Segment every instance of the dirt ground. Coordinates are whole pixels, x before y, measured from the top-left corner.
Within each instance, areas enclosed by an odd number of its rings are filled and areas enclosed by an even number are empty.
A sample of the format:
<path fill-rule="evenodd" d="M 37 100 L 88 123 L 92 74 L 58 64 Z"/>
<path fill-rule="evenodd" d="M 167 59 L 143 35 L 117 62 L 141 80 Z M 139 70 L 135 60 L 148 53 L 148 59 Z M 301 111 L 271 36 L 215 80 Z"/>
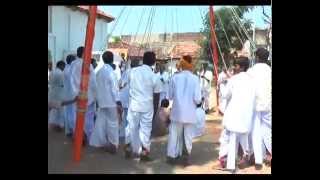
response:
<path fill-rule="evenodd" d="M 211 168 L 219 162 L 217 160 L 219 148 L 218 140 L 221 130 L 221 118 L 210 115 L 207 115 L 206 130 L 204 135 L 194 140 L 191 156 L 191 166 L 185 168 L 181 166 L 171 166 L 166 163 L 166 152 L 167 136 L 152 139 L 151 150 L 151 157 L 154 158 L 154 161 L 146 163 L 139 162 L 134 160 L 126 160 L 121 147 L 116 155 L 111 155 L 101 150 L 87 146 L 83 148 L 81 163 L 75 164 L 72 161 L 72 143 L 71 139 L 65 137 L 64 133 L 48 130 L 48 173 L 79 173 L 128 174 L 179 174 L 229 174 L 229 172 L 213 169 Z M 271 168 L 264 166 L 261 171 L 256 171 L 253 166 L 236 172 L 242 174 L 271 174 Z"/>
<path fill-rule="evenodd" d="M 191 161 L 192 165 L 185 168 L 181 166 L 173 166 L 166 163 L 166 156 L 167 136 L 152 139 L 151 148 L 151 156 L 155 161 L 144 163 L 130 159 L 126 160 L 121 146 L 116 155 L 111 155 L 102 150 L 93 148 L 88 146 L 84 147 L 82 151 L 82 158 L 80 162 L 75 165 L 72 161 L 72 140 L 64 136 L 64 132 L 57 132 L 48 129 L 48 173 L 85 173 L 94 174 L 98 173 L 105 174 L 231 174 L 228 172 L 211 168 L 218 163 L 217 159 L 218 157 L 219 145 L 218 141 L 221 130 L 221 117 L 212 113 L 206 116 L 206 127 L 204 135 L 196 139 L 194 139 L 191 156 Z M 253 166 L 236 172 L 239 174 L 271 174 L 271 168 L 264 166 L 262 170 L 256 171 Z"/>

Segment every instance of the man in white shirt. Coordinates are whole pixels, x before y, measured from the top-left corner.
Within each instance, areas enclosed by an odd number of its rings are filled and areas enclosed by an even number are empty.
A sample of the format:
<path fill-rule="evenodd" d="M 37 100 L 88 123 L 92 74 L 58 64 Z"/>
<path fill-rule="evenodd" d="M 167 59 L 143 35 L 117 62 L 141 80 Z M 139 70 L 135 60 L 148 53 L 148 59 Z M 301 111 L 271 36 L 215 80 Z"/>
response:
<path fill-rule="evenodd" d="M 88 97 L 87 106 L 88 106 L 85 117 L 84 132 L 84 143 L 85 143 L 89 140 L 94 127 L 94 112 L 95 108 L 96 88 L 96 78 L 93 67 L 90 63 L 90 70 L 87 95 Z M 71 82 L 71 91 L 72 97 L 75 97 L 79 95 L 80 91 L 81 74 L 83 62 L 82 56 L 83 56 L 84 47 L 80 46 L 77 50 L 77 58 L 71 64 L 70 70 L 71 76 L 70 78 Z M 75 102 L 75 104 L 73 104 L 73 105 L 76 110 L 77 106 Z M 75 128 L 72 130 L 75 131 Z M 76 117 L 76 113 L 74 116 Z M 75 127 L 75 123 L 74 126 L 72 127 Z"/>
<path fill-rule="evenodd" d="M 119 142 L 119 121 L 118 110 L 122 108 L 119 96 L 119 92 L 118 87 L 116 76 L 112 67 L 113 59 L 113 53 L 107 50 L 102 56 L 104 63 L 105 63 L 97 73 L 96 77 L 97 83 L 97 96 L 98 104 L 99 108 L 96 122 L 94 130 L 90 139 L 90 145 L 97 147 L 106 147 L 106 150 L 112 154 L 115 154 L 118 148 Z"/>
<path fill-rule="evenodd" d="M 71 55 L 68 55 L 66 59 L 66 66 L 64 70 L 64 84 L 65 96 L 65 100 L 69 100 L 72 98 L 71 89 L 71 76 L 70 69 L 71 63 L 75 60 L 75 56 Z M 75 112 L 76 110 L 74 105 L 70 104 L 65 106 L 65 132 L 67 136 L 72 136 L 73 131 L 75 122 Z"/>
<path fill-rule="evenodd" d="M 184 166 L 188 166 L 190 164 L 189 159 L 192 147 L 192 141 L 194 134 L 194 130 L 197 119 L 196 110 L 197 106 L 201 101 L 201 92 L 199 80 L 197 76 L 192 73 L 193 66 L 191 56 L 187 55 L 182 57 L 180 61 L 180 66 L 182 71 L 178 73 L 173 76 L 170 82 L 169 89 L 169 99 L 174 101 L 173 102 L 170 118 L 169 133 L 167 151 L 167 162 L 170 164 L 175 164 L 181 155 Z"/>
<path fill-rule="evenodd" d="M 126 69 L 123 69 L 122 77 L 121 78 L 119 82 L 120 98 L 120 100 L 122 104 L 123 111 L 122 116 L 122 120 L 120 124 L 119 131 L 119 136 L 121 140 L 124 139 L 125 143 L 125 144 L 129 144 L 130 140 L 129 134 L 127 133 L 126 132 L 128 128 L 127 113 L 128 113 L 129 101 L 129 90 L 128 79 L 131 69 L 136 67 L 139 65 L 139 61 L 135 59 L 131 61 L 130 65 L 128 64 Z"/>
<path fill-rule="evenodd" d="M 271 66 L 267 65 L 268 61 L 269 53 L 265 48 L 259 48 L 256 52 L 256 63 L 253 67 L 248 70 L 248 74 L 251 76 L 256 88 L 256 103 L 251 137 L 252 137 L 252 144 L 254 156 L 256 167 L 256 169 L 261 169 L 262 167 L 263 156 L 267 149 L 268 155 L 266 161 L 268 162 L 265 164 L 270 164 L 272 155 L 271 137 L 271 133 L 272 129 L 271 124 L 272 120 L 271 115 Z"/>
<path fill-rule="evenodd" d="M 144 53 L 143 60 L 143 65 L 142 65 L 131 70 L 128 81 L 129 87 L 129 106 L 127 118 L 129 124 L 130 136 L 130 143 L 132 150 L 135 155 L 140 155 L 140 160 L 146 161 L 152 160 L 149 156 L 150 151 L 151 139 L 150 139 L 152 127 L 152 121 L 154 114 L 158 108 L 159 96 L 160 90 L 157 76 L 152 70 L 151 66 L 153 66 L 156 60 L 156 56 L 154 52 L 149 51 Z M 131 151 L 129 147 L 126 150 L 126 154 Z"/>
<path fill-rule="evenodd" d="M 210 108 L 210 103 L 209 99 L 211 91 L 211 84 L 213 77 L 212 71 L 208 70 L 208 65 L 207 63 L 203 63 L 202 65 L 202 69 L 200 73 L 199 72 L 200 82 L 201 92 L 202 96 L 204 99 L 204 110 L 205 110 L 207 114 Z"/>
<path fill-rule="evenodd" d="M 219 110 L 221 114 L 223 114 L 225 110 L 227 103 L 226 99 L 222 97 L 222 93 L 225 89 L 227 82 L 227 80 L 231 77 L 228 73 L 226 69 L 222 69 L 224 70 L 219 74 L 218 80 L 219 94 Z"/>
<path fill-rule="evenodd" d="M 159 105 L 163 99 L 166 98 L 167 98 L 168 91 L 169 79 L 169 75 L 165 70 L 165 69 L 164 65 L 160 64 L 159 67 L 159 72 L 157 74 L 158 78 L 159 76 L 160 82 L 160 94 Z"/>
<path fill-rule="evenodd" d="M 229 135 L 228 136 L 229 141 L 227 147 L 227 169 L 233 172 L 235 171 L 235 164 L 239 141 L 241 145 L 244 153 L 244 157 L 248 157 L 249 150 L 248 143 L 248 135 L 250 131 L 252 122 L 253 113 L 255 102 L 255 88 L 250 76 L 245 72 L 249 66 L 249 62 L 247 58 L 241 58 L 236 61 L 236 69 L 235 69 L 238 73 L 230 78 L 226 87 L 226 90 L 222 93 L 222 97 L 227 99 L 229 102 L 224 114 L 223 121 L 223 126 L 226 130 L 225 135 Z"/>
<path fill-rule="evenodd" d="M 62 61 L 58 61 L 56 67 L 50 75 L 50 77 L 49 81 L 50 87 L 48 95 L 48 101 L 51 102 L 56 102 L 63 101 L 64 99 L 64 76 L 63 72 L 65 65 L 66 64 Z M 49 124 L 54 126 L 58 128 L 59 130 L 63 128 L 65 119 L 64 112 L 64 108 L 62 107 L 58 107 L 60 108 L 55 108 L 50 110 L 49 113 Z"/>

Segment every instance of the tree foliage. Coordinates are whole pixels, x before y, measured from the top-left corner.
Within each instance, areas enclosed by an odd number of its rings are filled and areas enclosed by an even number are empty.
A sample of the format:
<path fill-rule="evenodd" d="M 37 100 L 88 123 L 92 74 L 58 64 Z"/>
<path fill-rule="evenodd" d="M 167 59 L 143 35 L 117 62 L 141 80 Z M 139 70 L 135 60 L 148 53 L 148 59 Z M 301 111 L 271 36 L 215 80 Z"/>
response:
<path fill-rule="evenodd" d="M 232 62 L 232 58 L 230 54 L 232 49 L 236 50 L 240 50 L 242 48 L 242 44 L 248 39 L 236 19 L 232 11 L 231 7 L 223 7 L 215 11 L 215 31 L 220 48 L 223 56 L 228 67 Z M 202 51 L 200 53 L 200 59 L 208 61 L 210 63 L 212 63 L 212 58 L 210 50 L 211 44 L 210 45 L 211 39 L 211 34 L 210 25 L 209 12 L 207 12 L 203 20 L 204 27 L 200 32 L 205 36 L 204 40 L 200 44 L 201 48 L 202 46 Z M 244 18 L 244 13 L 248 12 L 255 7 L 249 6 L 235 6 L 234 9 L 238 15 L 241 23 L 248 32 L 252 31 L 251 30 L 251 26 L 252 22 L 249 20 Z M 219 69 L 221 69 L 223 65 L 222 58 L 218 49 L 219 57 Z"/>

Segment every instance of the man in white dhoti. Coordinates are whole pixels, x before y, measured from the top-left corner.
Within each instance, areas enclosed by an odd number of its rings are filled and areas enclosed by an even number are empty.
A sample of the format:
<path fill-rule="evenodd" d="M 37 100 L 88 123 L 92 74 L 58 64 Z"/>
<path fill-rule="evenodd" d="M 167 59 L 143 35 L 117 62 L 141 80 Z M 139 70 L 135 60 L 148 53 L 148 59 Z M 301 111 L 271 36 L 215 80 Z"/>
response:
<path fill-rule="evenodd" d="M 131 154 L 130 148 L 131 150 L 130 143 L 130 129 L 127 117 L 128 117 L 129 99 L 129 77 L 131 69 L 132 69 L 139 66 L 139 60 L 137 59 L 133 59 L 132 61 L 131 59 L 130 66 L 132 68 L 126 68 L 123 73 L 122 76 L 122 77 L 119 83 L 120 89 L 120 98 L 122 105 L 123 111 L 122 116 L 122 120 L 120 124 L 120 128 L 119 133 L 120 137 L 123 136 L 124 136 L 125 145 L 124 149 L 125 153 L 125 158 L 130 158 Z"/>
<path fill-rule="evenodd" d="M 211 91 L 211 84 L 213 77 L 212 71 L 208 70 L 208 65 L 207 63 L 203 63 L 202 65 L 202 69 L 200 73 L 199 72 L 200 82 L 201 92 L 202 96 L 204 99 L 204 109 L 207 114 L 210 108 L 209 103 L 209 99 Z"/>
<path fill-rule="evenodd" d="M 88 88 L 87 95 L 88 98 L 86 116 L 85 114 L 84 135 L 84 145 L 89 140 L 94 127 L 94 112 L 95 108 L 96 88 L 96 77 L 92 66 L 90 63 L 90 71 Z M 80 93 L 80 88 L 81 74 L 83 62 L 82 56 L 83 56 L 84 47 L 79 47 L 77 50 L 77 58 L 71 64 L 70 70 L 71 76 L 70 78 L 71 82 L 71 90 L 72 97 L 78 96 Z M 75 131 L 75 125 L 76 121 L 75 120 L 73 127 L 74 127 L 73 132 Z M 76 110 L 76 104 L 73 104 L 73 105 Z M 76 111 L 74 111 L 75 116 L 76 118 Z"/>
<path fill-rule="evenodd" d="M 160 64 L 159 67 L 159 73 L 158 71 L 157 75 L 160 80 L 160 94 L 159 105 L 163 99 L 167 98 L 169 81 L 169 75 L 165 70 L 165 69 L 164 65 Z"/>
<path fill-rule="evenodd" d="M 222 93 L 225 89 L 227 82 L 227 80 L 231 77 L 227 71 L 226 69 L 222 69 L 224 70 L 219 74 L 218 79 L 218 84 L 217 82 L 219 93 L 219 110 L 222 115 L 223 115 L 224 112 L 227 104 L 227 100 L 226 99 L 222 97 Z"/>
<path fill-rule="evenodd" d="M 241 72 L 229 79 L 227 84 L 226 89 L 222 94 L 223 97 L 230 101 L 229 102 L 224 114 L 223 121 L 223 125 L 226 130 L 222 132 L 222 136 L 227 136 L 228 142 L 227 140 L 228 145 L 223 147 L 220 151 L 228 152 L 227 153 L 227 163 L 226 167 L 228 170 L 235 171 L 235 164 L 239 142 L 240 142 L 244 153 L 244 157 L 248 157 L 248 135 L 251 128 L 255 99 L 255 88 L 249 75 L 245 72 L 249 66 L 249 62 L 247 58 L 241 58 L 236 61 L 236 71 Z M 222 152 L 218 154 L 221 158 L 226 155 Z"/>
<path fill-rule="evenodd" d="M 99 108 L 96 123 L 92 135 L 89 142 L 91 146 L 100 147 L 105 147 L 107 152 L 109 152 L 114 155 L 117 151 L 119 143 L 119 121 L 118 110 L 122 108 L 120 100 L 118 86 L 116 76 L 112 67 L 113 59 L 113 53 L 107 50 L 102 56 L 104 63 L 105 63 L 97 73 L 96 77 L 97 83 L 97 96 L 98 104 Z"/>
<path fill-rule="evenodd" d="M 119 129 L 119 134 L 120 140 L 123 140 L 124 138 L 124 142 L 128 147 L 128 145 L 130 141 L 129 133 L 129 129 L 128 125 L 127 116 L 129 104 L 129 90 L 128 79 L 131 69 L 136 67 L 139 65 L 139 61 L 135 59 L 133 60 L 132 60 L 130 64 L 128 63 L 123 71 L 122 76 L 119 82 L 120 96 L 120 100 L 122 104 L 123 111 L 122 116 L 122 118 Z M 127 148 L 126 146 L 125 149 Z M 128 156 L 127 154 L 126 157 Z"/>
<path fill-rule="evenodd" d="M 132 150 L 135 155 L 140 155 L 140 160 L 145 161 L 149 161 L 152 159 L 149 157 L 150 151 L 151 139 L 150 139 L 152 127 L 152 121 L 154 114 L 158 108 L 159 96 L 160 91 L 158 79 L 156 75 L 152 70 L 151 66 L 153 66 L 156 60 L 156 56 L 154 52 L 149 51 L 144 53 L 143 60 L 143 65 L 142 65 L 131 70 L 128 81 L 129 87 L 129 106 L 127 118 L 129 124 L 130 134 L 130 143 Z M 130 149 L 126 150 L 130 152 Z"/>
<path fill-rule="evenodd" d="M 259 48 L 256 52 L 256 63 L 253 67 L 248 70 L 248 72 L 252 78 L 256 88 L 256 104 L 252 129 L 251 137 L 254 156 L 256 167 L 257 169 L 261 169 L 262 167 L 263 156 L 267 150 L 269 155 L 267 158 L 267 164 L 271 163 L 272 146 L 271 145 L 271 130 L 272 132 L 271 123 L 271 119 L 272 121 L 271 114 L 271 67 L 267 64 L 269 53 L 265 48 Z"/>
<path fill-rule="evenodd" d="M 192 73 L 193 66 L 191 56 L 187 55 L 182 57 L 180 61 L 180 66 L 182 71 L 178 73 L 173 76 L 170 82 L 169 89 L 169 99 L 174 101 L 173 102 L 170 118 L 171 122 L 169 126 L 169 133 L 167 151 L 167 162 L 170 164 L 175 164 L 180 156 L 182 156 L 182 161 L 184 166 L 190 165 L 189 158 L 191 153 L 192 145 L 192 140 L 194 136 L 194 132 L 195 124 L 197 121 L 196 109 L 198 104 L 201 102 L 201 92 L 199 80 L 197 76 Z"/>
<path fill-rule="evenodd" d="M 62 61 L 58 61 L 56 67 L 51 73 L 49 81 L 50 87 L 48 95 L 48 101 L 50 102 L 59 101 L 63 101 L 64 99 L 64 76 L 63 72 L 65 65 L 66 64 Z M 64 114 L 64 110 L 63 106 L 58 108 L 50 109 L 49 114 L 49 124 L 54 126 L 60 130 L 64 127 L 64 121 L 65 117 Z"/>
<path fill-rule="evenodd" d="M 75 56 L 71 55 L 68 55 L 66 59 L 66 66 L 64 70 L 64 84 L 65 100 L 69 100 L 72 98 L 71 81 L 70 76 L 71 78 L 70 69 L 71 63 L 75 60 Z M 65 106 L 65 131 L 66 135 L 72 137 L 75 121 L 75 112 L 76 110 L 74 105 L 72 104 L 70 104 Z"/>

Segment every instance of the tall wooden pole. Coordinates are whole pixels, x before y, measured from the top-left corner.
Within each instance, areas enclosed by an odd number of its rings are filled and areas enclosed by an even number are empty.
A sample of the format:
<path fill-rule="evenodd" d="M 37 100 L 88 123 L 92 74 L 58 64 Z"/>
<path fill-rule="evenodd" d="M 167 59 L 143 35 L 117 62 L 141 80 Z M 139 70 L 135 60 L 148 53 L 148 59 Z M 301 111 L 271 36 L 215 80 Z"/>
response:
<path fill-rule="evenodd" d="M 79 162 L 81 158 L 81 153 L 83 138 L 83 131 L 85 115 L 87 110 L 87 100 L 88 102 L 87 96 L 88 86 L 90 74 L 90 69 L 91 57 L 94 35 L 95 31 L 95 25 L 97 9 L 97 6 L 89 6 L 89 13 L 86 32 L 85 45 L 83 57 L 83 62 L 81 74 L 80 90 L 79 99 L 77 103 L 77 111 L 76 124 L 75 135 L 73 159 L 75 162 Z"/>
<path fill-rule="evenodd" d="M 214 11 L 212 6 L 209 6 L 209 14 L 210 20 L 211 38 L 211 47 L 213 51 L 212 56 L 212 58 L 214 66 L 214 73 L 216 81 L 215 80 L 216 89 L 219 87 L 217 87 L 218 77 L 218 54 L 216 40 L 216 36 L 214 27 L 215 27 Z M 218 91 L 216 90 L 216 93 L 217 107 L 219 106 Z"/>

